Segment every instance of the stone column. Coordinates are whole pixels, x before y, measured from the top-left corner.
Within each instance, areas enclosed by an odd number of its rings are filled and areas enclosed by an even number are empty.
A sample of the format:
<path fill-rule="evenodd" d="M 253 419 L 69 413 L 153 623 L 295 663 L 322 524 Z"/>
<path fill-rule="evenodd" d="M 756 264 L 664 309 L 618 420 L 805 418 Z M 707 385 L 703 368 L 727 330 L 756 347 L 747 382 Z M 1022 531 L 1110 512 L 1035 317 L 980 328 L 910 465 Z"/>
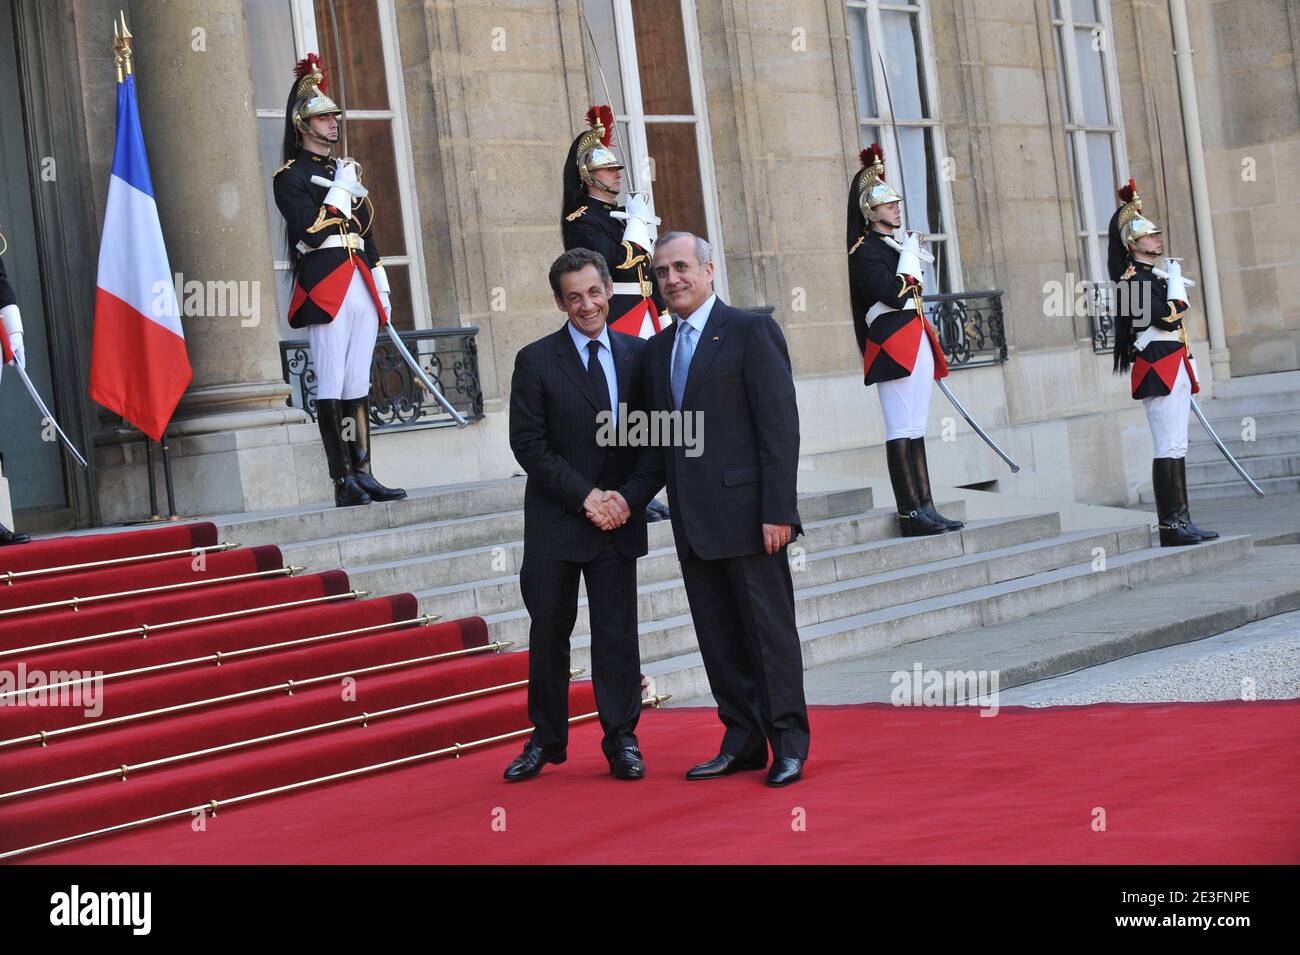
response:
<path fill-rule="evenodd" d="M 277 300 L 243 0 L 135 0 L 130 10 L 138 97 L 157 201 L 172 269 L 188 282 L 196 280 L 236 293 L 256 308 L 256 325 L 214 294 L 207 296 L 198 314 L 186 306 L 186 288 L 176 288 L 186 315 L 183 320 L 194 378 L 177 412 L 178 430 L 185 434 L 279 424 L 304 417 L 284 415 L 289 388 L 281 378 L 278 344 Z"/>
<path fill-rule="evenodd" d="M 281 374 L 277 296 L 243 0 L 133 0 L 126 14 L 133 37 L 134 73 L 156 200 L 173 273 L 179 273 L 177 287 L 193 378 L 169 429 L 179 511 L 185 516 L 283 506 L 326 498 L 323 452 L 305 413 L 286 404 L 290 391 Z M 140 516 L 146 484 L 140 435 L 132 432 L 100 438 L 97 458 L 103 519 L 110 521 Z"/>

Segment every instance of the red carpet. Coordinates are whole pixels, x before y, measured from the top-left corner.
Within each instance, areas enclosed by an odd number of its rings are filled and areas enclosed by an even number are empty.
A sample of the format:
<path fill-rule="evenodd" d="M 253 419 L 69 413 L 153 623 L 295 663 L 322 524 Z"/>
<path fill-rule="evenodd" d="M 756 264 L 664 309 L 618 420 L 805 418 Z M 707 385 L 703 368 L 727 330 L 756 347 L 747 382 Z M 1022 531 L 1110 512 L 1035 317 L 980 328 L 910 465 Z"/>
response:
<path fill-rule="evenodd" d="M 481 618 L 436 622 L 419 616 L 417 600 L 409 594 L 361 599 L 341 571 L 291 577 L 277 547 L 235 548 L 198 555 L 174 552 L 218 543 L 215 525 L 195 525 L 43 541 L 0 551 L 0 855 L 149 818 L 384 762 L 528 729 L 526 706 L 527 655 L 498 653 Z M 574 708 L 592 709 L 590 684 L 574 684 Z"/>
<path fill-rule="evenodd" d="M 499 775 L 519 744 L 511 743 L 219 812 L 201 832 L 180 820 L 32 856 L 23 861 L 48 863 L 385 864 L 620 863 L 865 863 L 878 864 L 985 863 L 1236 864 L 1300 862 L 1300 703 L 1263 701 L 1248 703 L 1136 705 L 1115 704 L 1042 710 L 1006 707 L 994 718 L 981 718 L 975 709 L 895 709 L 887 705 L 812 708 L 813 749 L 804 782 L 780 791 L 766 788 L 760 772 L 691 784 L 680 777 L 693 762 L 710 754 L 720 734 L 713 710 L 689 709 L 646 711 L 639 732 L 649 771 L 643 782 L 624 782 L 609 777 L 598 749 L 599 728 L 590 722 L 574 727 L 568 762 L 527 783 L 506 784 Z M 1106 832 L 1091 829 L 1096 807 L 1106 810 Z M 796 809 L 803 809 L 806 831 L 792 829 Z M 492 830 L 504 809 L 505 832 Z"/>
<path fill-rule="evenodd" d="M 639 730 L 650 776 L 634 784 L 608 776 L 594 720 L 574 727 L 569 761 L 524 784 L 504 784 L 499 775 L 526 732 L 526 653 L 496 653 L 482 618 L 431 623 L 410 594 L 360 599 L 342 571 L 289 576 L 277 547 L 210 552 L 203 561 L 167 552 L 217 543 L 216 527 L 201 524 L 50 541 L 0 550 L 0 765 L 0 851 L 16 862 L 149 863 L 1293 863 L 1300 862 L 1300 701 L 1004 710 L 988 719 L 973 708 L 899 709 L 884 705 L 813 708 L 813 756 L 802 784 L 774 792 L 757 772 L 698 784 L 680 778 L 690 765 L 713 754 L 721 734 L 713 710 L 648 711 Z M 91 671 L 105 675 L 97 698 L 50 701 L 14 695 L 20 673 L 65 683 Z M 233 805 L 242 796 L 507 735 L 509 741 Z M 157 816 L 169 816 L 147 826 L 27 853 L 19 850 Z M 571 713 L 594 710 L 590 682 L 572 688 Z M 195 832 L 189 810 L 216 800 L 218 813 Z M 65 565 L 99 560 L 111 565 L 70 570 Z M 1105 810 L 1105 832 L 1092 829 L 1096 810 Z"/>

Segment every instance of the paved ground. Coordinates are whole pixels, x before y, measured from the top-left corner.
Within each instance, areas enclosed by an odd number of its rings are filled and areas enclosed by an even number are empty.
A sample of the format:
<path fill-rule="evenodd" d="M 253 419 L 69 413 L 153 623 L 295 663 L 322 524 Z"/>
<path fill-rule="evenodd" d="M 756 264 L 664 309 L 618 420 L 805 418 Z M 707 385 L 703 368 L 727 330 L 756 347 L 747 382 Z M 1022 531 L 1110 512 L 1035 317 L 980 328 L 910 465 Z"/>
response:
<path fill-rule="evenodd" d="M 1231 699 L 1300 699 L 1300 610 L 1259 621 L 1201 640 L 1146 652 L 1063 676 L 1002 691 L 999 696 L 1000 705 L 1035 705 L 1081 704 L 1106 701 L 1139 702 L 1224 700 Z"/>

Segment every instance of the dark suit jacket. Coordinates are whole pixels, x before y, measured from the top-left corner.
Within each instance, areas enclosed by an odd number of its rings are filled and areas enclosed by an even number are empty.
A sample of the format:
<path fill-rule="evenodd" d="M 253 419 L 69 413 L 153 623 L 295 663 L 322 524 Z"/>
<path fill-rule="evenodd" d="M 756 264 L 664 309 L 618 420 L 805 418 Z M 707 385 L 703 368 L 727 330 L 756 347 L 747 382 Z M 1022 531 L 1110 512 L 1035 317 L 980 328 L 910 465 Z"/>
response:
<path fill-rule="evenodd" d="M 683 410 L 702 414 L 701 455 L 688 458 L 685 447 L 649 448 L 638 456 L 637 468 L 622 492 L 636 513 L 666 482 L 678 555 L 682 561 L 692 552 L 707 560 L 763 553 L 762 523 L 793 525 L 795 535 L 801 532 L 796 486 L 799 446 L 799 423 L 788 351 L 780 327 L 771 317 L 731 307 L 717 300 L 696 345 L 683 396 Z M 643 363 L 643 398 L 649 410 L 672 411 L 670 364 L 677 323 L 649 340 Z"/>
<path fill-rule="evenodd" d="M 534 557 L 582 562 L 595 558 L 605 534 L 611 532 L 620 552 L 629 559 L 647 553 L 645 503 L 633 507 L 630 519 L 616 531 L 602 532 L 585 515 L 583 503 L 591 488 L 618 489 L 636 464 L 637 449 L 598 445 L 597 402 L 588 373 L 575 348 L 566 324 L 557 331 L 523 348 L 517 353 L 510 394 L 510 446 L 528 476 L 525 493 L 525 554 Z M 632 407 L 640 403 L 641 361 L 647 343 L 643 339 L 610 331 L 610 346 L 616 370 L 620 403 Z"/>

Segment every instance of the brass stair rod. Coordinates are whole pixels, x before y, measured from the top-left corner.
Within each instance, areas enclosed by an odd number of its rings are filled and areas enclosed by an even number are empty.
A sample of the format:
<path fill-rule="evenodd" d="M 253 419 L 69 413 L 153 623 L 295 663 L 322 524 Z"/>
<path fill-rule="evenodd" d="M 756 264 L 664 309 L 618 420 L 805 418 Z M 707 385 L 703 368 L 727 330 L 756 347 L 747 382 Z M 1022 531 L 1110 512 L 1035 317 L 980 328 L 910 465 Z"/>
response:
<path fill-rule="evenodd" d="M 111 558 L 95 561 L 35 569 L 24 571 L 7 571 L 0 574 L 5 583 L 11 586 L 17 579 L 96 568 L 104 568 L 132 562 L 141 562 L 188 555 L 195 556 L 209 552 L 222 552 L 238 548 L 238 543 L 222 543 L 215 545 L 206 545 L 171 551 Z"/>
<path fill-rule="evenodd" d="M 437 619 L 437 615 L 426 614 L 409 620 L 395 621 L 342 631 L 225 652 L 219 651 L 201 656 L 170 662 L 56 683 L 52 683 L 37 687 L 0 693 L 0 702 L 8 697 L 27 696 L 92 682 L 138 676 L 207 663 L 214 663 L 219 666 L 231 659 L 238 658 L 248 655 L 342 637 L 353 636 L 385 629 L 400 628 L 410 624 L 425 626 Z"/>
<path fill-rule="evenodd" d="M 289 565 L 286 567 L 218 578 L 212 578 L 161 585 L 154 587 L 106 594 L 67 598 L 59 601 L 0 610 L 0 617 L 15 614 L 70 607 L 75 611 L 82 605 L 127 597 L 159 593 L 262 577 L 281 575 L 293 576 L 306 568 L 295 565 Z"/>
<path fill-rule="evenodd" d="M 135 635 L 146 638 L 150 635 L 161 631 L 282 610 L 347 599 L 359 599 L 370 596 L 370 591 L 352 590 L 324 596 L 277 604 L 266 605 L 204 616 L 154 624 L 143 624 L 125 629 L 78 637 L 19 648 L 0 650 L 0 657 L 49 650 L 88 642 Z"/>
<path fill-rule="evenodd" d="M 381 664 L 298 680 L 290 679 L 266 686 L 210 698 L 95 721 L 0 741 L 0 748 L 23 743 L 40 742 L 43 747 L 54 737 L 100 729 L 144 719 L 167 715 L 207 706 L 222 704 L 257 695 L 294 690 L 347 677 L 369 674 L 425 662 L 430 662 L 489 652 L 501 652 L 514 644 L 509 641 L 498 641 L 486 645 Z"/>

